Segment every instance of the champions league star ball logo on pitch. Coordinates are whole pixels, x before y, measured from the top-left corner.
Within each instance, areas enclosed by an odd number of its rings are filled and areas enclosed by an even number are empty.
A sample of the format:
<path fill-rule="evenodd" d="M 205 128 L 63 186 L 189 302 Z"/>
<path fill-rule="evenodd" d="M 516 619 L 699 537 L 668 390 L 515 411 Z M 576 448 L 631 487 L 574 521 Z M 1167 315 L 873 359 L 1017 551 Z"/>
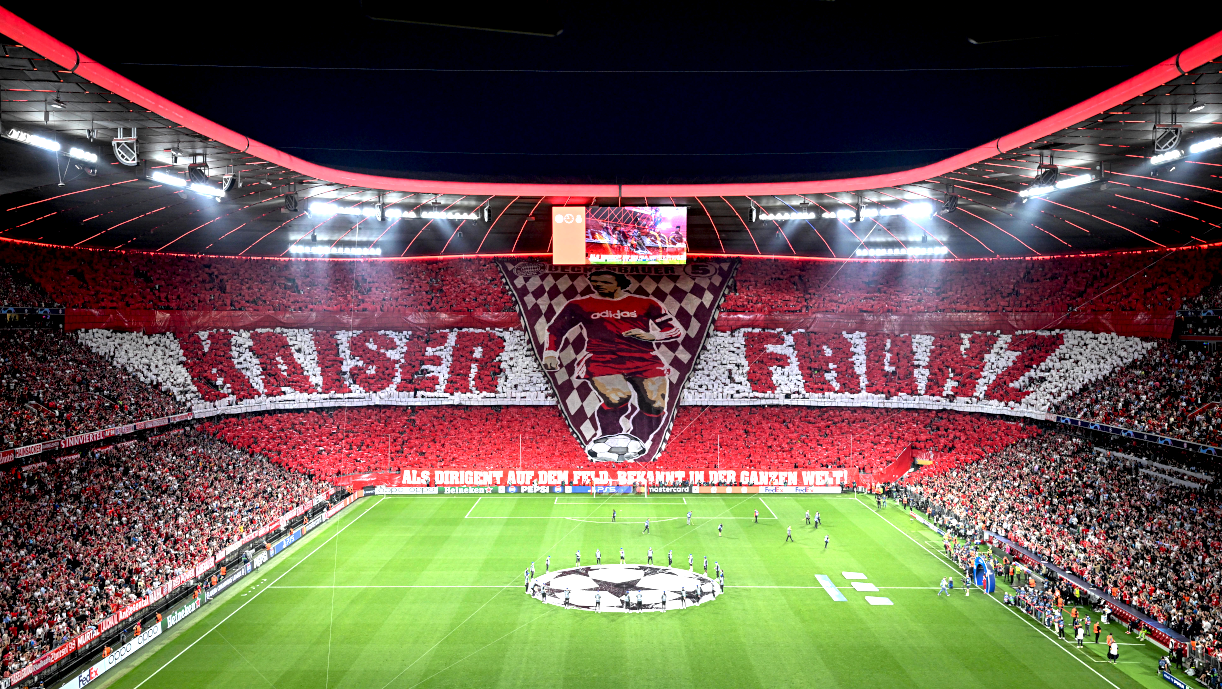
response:
<path fill-rule="evenodd" d="M 590 266 L 558 266 L 531 261 L 502 260 L 497 262 L 516 302 L 527 333 L 569 427 L 591 459 L 606 461 L 653 461 L 664 448 L 680 394 L 706 338 L 737 262 L 733 260 L 701 262 L 687 265 L 594 267 Z"/>
<path fill-rule="evenodd" d="M 721 584 L 707 575 L 677 568 L 648 565 L 612 565 L 581 566 L 549 572 L 529 582 L 527 593 L 543 603 L 582 610 L 604 612 L 657 612 L 687 608 L 711 602 L 722 594 Z"/>

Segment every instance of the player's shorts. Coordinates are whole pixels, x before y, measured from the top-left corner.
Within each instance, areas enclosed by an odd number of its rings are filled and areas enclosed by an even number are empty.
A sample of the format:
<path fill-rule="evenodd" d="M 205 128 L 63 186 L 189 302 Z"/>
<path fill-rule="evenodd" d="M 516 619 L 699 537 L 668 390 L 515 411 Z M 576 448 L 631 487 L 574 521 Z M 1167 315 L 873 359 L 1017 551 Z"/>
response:
<path fill-rule="evenodd" d="M 622 354 L 591 354 L 581 362 L 576 371 L 578 378 L 593 378 L 606 376 L 621 375 L 627 378 L 637 377 L 649 378 L 666 376 L 668 372 L 661 359 L 652 353 L 644 355 L 633 353 Z"/>

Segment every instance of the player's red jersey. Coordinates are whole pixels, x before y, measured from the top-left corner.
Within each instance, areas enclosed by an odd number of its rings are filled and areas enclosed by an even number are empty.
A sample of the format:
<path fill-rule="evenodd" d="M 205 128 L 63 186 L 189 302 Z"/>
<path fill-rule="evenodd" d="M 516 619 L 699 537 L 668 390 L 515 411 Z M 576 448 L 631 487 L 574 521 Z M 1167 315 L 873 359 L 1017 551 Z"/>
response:
<path fill-rule="evenodd" d="M 586 335 L 586 350 L 581 362 L 592 376 L 619 374 L 627 376 L 651 376 L 664 374 L 664 366 L 655 351 L 654 342 L 675 339 L 682 336 L 682 331 L 674 322 L 672 317 L 656 299 L 627 294 L 616 300 L 593 295 L 576 298 L 568 302 L 549 324 L 547 351 L 557 352 L 565 335 L 575 326 L 581 325 Z M 658 341 L 645 341 L 622 335 L 627 331 L 635 329 L 650 333 L 651 322 L 658 325 Z"/>

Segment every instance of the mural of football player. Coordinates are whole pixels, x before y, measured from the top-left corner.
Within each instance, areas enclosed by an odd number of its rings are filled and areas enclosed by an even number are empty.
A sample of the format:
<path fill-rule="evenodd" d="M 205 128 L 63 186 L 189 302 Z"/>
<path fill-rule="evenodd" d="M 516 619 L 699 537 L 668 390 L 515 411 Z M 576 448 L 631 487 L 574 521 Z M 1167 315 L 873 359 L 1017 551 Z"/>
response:
<path fill-rule="evenodd" d="M 585 351 L 578 353 L 574 368 L 574 377 L 589 379 L 602 399 L 602 404 L 596 413 L 601 436 L 626 432 L 648 444 L 651 436 L 661 427 L 666 408 L 670 369 L 656 352 L 656 343 L 680 339 L 684 334 L 662 303 L 655 299 L 623 292 L 632 284 L 628 277 L 611 271 L 599 270 L 588 274 L 588 281 L 595 293 L 571 299 L 548 324 L 548 342 L 542 361 L 545 370 L 556 371 L 560 368 L 559 351 L 568 333 L 575 327 L 583 328 L 586 338 Z"/>

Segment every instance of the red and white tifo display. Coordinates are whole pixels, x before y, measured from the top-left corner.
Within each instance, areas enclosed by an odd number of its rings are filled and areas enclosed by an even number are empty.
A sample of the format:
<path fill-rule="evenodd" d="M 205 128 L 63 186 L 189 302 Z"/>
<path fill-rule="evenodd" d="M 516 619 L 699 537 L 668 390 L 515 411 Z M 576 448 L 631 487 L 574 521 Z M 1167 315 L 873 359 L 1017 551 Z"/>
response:
<path fill-rule="evenodd" d="M 1155 344 L 1138 338 L 1070 330 L 1001 333 L 880 334 L 743 329 L 710 333 L 682 392 L 682 405 L 753 405 L 864 406 L 979 411 L 1042 418 L 1053 404 L 1146 354 Z M 369 405 L 505 404 L 550 405 L 558 403 L 522 330 L 505 329 L 412 331 L 323 331 L 279 328 L 248 331 L 215 330 L 177 335 L 85 330 L 77 334 L 87 347 L 196 410 L 229 412 Z"/>

